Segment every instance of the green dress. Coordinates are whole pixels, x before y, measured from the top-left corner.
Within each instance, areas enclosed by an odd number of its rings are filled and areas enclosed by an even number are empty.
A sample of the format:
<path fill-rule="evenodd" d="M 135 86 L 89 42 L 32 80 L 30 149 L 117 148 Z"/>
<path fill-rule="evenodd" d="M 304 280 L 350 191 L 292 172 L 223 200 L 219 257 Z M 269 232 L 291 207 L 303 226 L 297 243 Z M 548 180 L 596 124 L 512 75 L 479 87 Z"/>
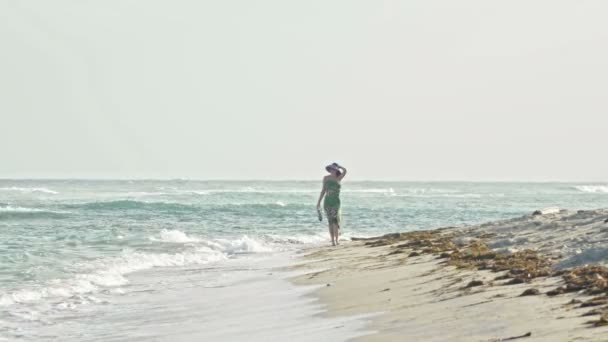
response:
<path fill-rule="evenodd" d="M 340 225 L 341 219 L 341 208 L 340 196 L 341 184 L 335 180 L 331 179 L 326 181 L 325 185 L 326 191 L 324 202 L 324 209 L 329 223 L 334 224 Z"/>

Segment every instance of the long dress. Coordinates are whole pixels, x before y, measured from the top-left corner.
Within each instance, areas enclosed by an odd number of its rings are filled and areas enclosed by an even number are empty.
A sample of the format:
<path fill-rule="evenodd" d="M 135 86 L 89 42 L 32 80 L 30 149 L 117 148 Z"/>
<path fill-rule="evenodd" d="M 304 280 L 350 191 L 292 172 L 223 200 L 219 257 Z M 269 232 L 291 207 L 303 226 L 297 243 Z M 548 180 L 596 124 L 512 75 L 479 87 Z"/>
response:
<path fill-rule="evenodd" d="M 331 179 L 326 181 L 326 193 L 324 201 L 324 208 L 329 224 L 335 224 L 340 225 L 341 219 L 341 207 L 340 196 L 341 184 L 335 180 Z"/>

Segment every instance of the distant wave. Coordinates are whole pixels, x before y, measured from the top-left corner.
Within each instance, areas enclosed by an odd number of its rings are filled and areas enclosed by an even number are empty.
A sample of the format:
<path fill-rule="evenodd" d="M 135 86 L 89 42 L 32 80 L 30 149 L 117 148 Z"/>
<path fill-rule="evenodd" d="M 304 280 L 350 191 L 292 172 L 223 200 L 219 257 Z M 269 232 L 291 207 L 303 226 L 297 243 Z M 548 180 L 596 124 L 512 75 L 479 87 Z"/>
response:
<path fill-rule="evenodd" d="M 487 197 L 492 198 L 505 197 L 505 194 L 501 193 L 488 194 L 470 193 L 408 193 L 404 194 L 395 194 L 391 196 L 398 197 L 425 198 L 436 198 L 440 197 L 445 198 L 480 198 Z"/>
<path fill-rule="evenodd" d="M 391 194 L 396 192 L 393 188 L 385 188 L 387 189 L 379 188 L 372 188 L 368 189 L 346 189 L 342 192 L 349 193 L 372 193 Z"/>
<path fill-rule="evenodd" d="M 7 205 L 5 206 L 0 206 L 0 217 L 25 217 L 29 218 L 38 217 L 54 216 L 66 214 L 70 214 L 66 211 L 61 211 L 53 210 L 38 208 L 18 207 Z"/>
<path fill-rule="evenodd" d="M 210 210 L 216 210 L 228 212 L 241 212 L 245 210 L 279 210 L 286 207 L 309 207 L 309 205 L 290 204 L 281 201 L 263 202 L 252 202 L 242 201 L 231 203 L 215 203 L 189 204 L 167 201 L 146 201 L 126 199 L 122 200 L 90 202 L 63 205 L 63 207 L 69 210 L 98 211 L 135 211 L 188 213 L 201 213 Z"/>
<path fill-rule="evenodd" d="M 0 212 L 11 212 L 20 213 L 39 212 L 43 212 L 46 210 L 34 208 L 18 207 L 6 206 L 2 206 L 4 207 L 0 207 Z"/>
<path fill-rule="evenodd" d="M 160 196 L 168 194 L 164 192 L 147 192 L 141 191 L 139 192 L 128 192 L 124 194 L 124 196 L 131 197 L 137 197 L 156 196 Z"/>
<path fill-rule="evenodd" d="M 258 189 L 247 187 L 248 188 L 234 189 L 209 189 L 187 190 L 176 190 L 176 193 L 189 194 L 203 195 L 220 194 L 284 194 L 307 193 L 314 193 L 319 192 L 319 190 L 307 189 Z"/>
<path fill-rule="evenodd" d="M 9 191 L 25 193 L 37 193 L 35 192 L 50 194 L 58 194 L 58 192 L 45 188 L 33 188 L 13 187 L 2 187 L 4 188 L 0 188 L 0 191 Z"/>
<path fill-rule="evenodd" d="M 576 189 L 582 192 L 589 193 L 608 193 L 608 185 L 582 185 L 580 186 L 575 186 Z"/>
<path fill-rule="evenodd" d="M 111 201 L 89 202 L 81 204 L 73 204 L 68 206 L 70 207 L 93 210 L 127 210 L 131 209 L 150 210 L 170 210 L 174 211 L 191 210 L 193 207 L 189 205 L 171 202 L 151 202 L 132 200 L 114 200 L 116 201 Z"/>

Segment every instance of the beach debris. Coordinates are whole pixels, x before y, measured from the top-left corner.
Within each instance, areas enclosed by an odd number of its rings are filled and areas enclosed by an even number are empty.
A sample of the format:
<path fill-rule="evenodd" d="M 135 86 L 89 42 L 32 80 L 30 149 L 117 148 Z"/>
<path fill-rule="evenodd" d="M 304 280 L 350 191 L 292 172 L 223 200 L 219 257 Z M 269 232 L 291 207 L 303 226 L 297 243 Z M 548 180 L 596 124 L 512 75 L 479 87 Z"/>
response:
<path fill-rule="evenodd" d="M 599 327 L 608 326 L 608 310 L 607 310 L 603 312 L 598 321 L 594 322 L 594 326 L 597 327 Z"/>
<path fill-rule="evenodd" d="M 474 280 L 470 282 L 466 285 L 466 288 L 469 288 L 476 287 L 484 285 L 483 281 L 478 280 Z"/>
<path fill-rule="evenodd" d="M 373 247 L 377 247 L 386 246 L 392 244 L 393 244 L 393 242 L 388 240 L 382 239 L 379 240 L 365 243 L 366 246 Z"/>
<path fill-rule="evenodd" d="M 531 288 L 526 290 L 520 295 L 521 297 L 526 296 L 535 296 L 540 294 L 540 291 L 538 289 L 534 288 Z"/>
<path fill-rule="evenodd" d="M 387 288 L 381 291 L 379 292 L 386 292 L 390 291 L 390 288 Z"/>
<path fill-rule="evenodd" d="M 608 304 L 608 297 L 595 297 L 597 298 L 593 298 L 587 301 L 582 303 L 580 307 L 592 307 L 606 305 Z"/>
<path fill-rule="evenodd" d="M 456 249 L 456 245 L 451 240 L 457 235 L 455 232 L 445 233 L 441 230 L 425 231 L 419 231 L 403 233 L 386 234 L 380 237 L 372 238 L 359 238 L 354 241 L 367 241 L 364 246 L 373 247 L 379 247 L 393 245 L 397 250 L 404 249 L 413 249 L 422 254 L 439 254 L 443 252 Z"/>
<path fill-rule="evenodd" d="M 494 300 L 488 300 L 484 301 L 471 304 L 469 304 L 462 307 L 471 307 L 485 304 L 490 303 L 494 302 L 492 301 Z"/>
<path fill-rule="evenodd" d="M 401 235 L 401 233 L 389 233 L 391 234 L 386 234 L 382 236 L 372 237 L 352 237 L 351 240 L 354 241 L 369 241 L 383 239 L 398 239 Z"/>
<path fill-rule="evenodd" d="M 565 293 L 565 292 L 562 287 L 560 287 L 558 288 L 547 292 L 548 297 L 549 296 L 556 296 Z"/>
<path fill-rule="evenodd" d="M 481 240 L 478 239 L 473 237 L 460 237 L 453 239 L 452 242 L 459 247 L 464 247 L 469 245 L 473 243 L 473 242 L 477 242 Z"/>
<path fill-rule="evenodd" d="M 599 315 L 602 315 L 606 309 L 604 308 L 596 308 L 592 310 L 582 314 L 581 316 L 583 317 Z"/>
<path fill-rule="evenodd" d="M 608 223 L 608 217 L 604 222 L 604 223 Z"/>
<path fill-rule="evenodd" d="M 525 334 L 520 336 L 511 337 L 507 338 L 495 339 L 490 340 L 487 342 L 497 342 L 510 341 L 524 338 L 533 336 L 531 332 L 529 332 Z"/>
<path fill-rule="evenodd" d="M 590 265 L 567 270 L 563 270 L 559 272 L 566 284 L 548 292 L 547 295 L 554 296 L 572 292 L 578 292 L 585 295 L 592 295 L 597 296 L 581 303 L 579 308 L 594 307 L 600 307 L 583 314 L 583 316 L 601 315 L 600 319 L 596 321 L 587 322 L 596 327 L 604 326 L 608 325 L 608 268 L 598 265 L 588 266 Z"/>
<path fill-rule="evenodd" d="M 326 287 L 331 287 L 332 286 L 329 282 L 328 284 L 327 282 Z"/>
<path fill-rule="evenodd" d="M 608 268 L 603 266 L 595 265 L 589 265 L 568 270 L 564 270 L 558 273 L 563 279 L 566 284 L 546 293 L 550 296 L 553 296 L 565 293 L 582 291 L 584 294 L 593 295 L 603 294 L 608 296 Z"/>
<path fill-rule="evenodd" d="M 413 252 L 409 254 L 409 257 L 416 257 L 421 255 L 421 254 L 417 252 Z"/>
<path fill-rule="evenodd" d="M 525 334 L 520 336 L 511 337 L 499 340 L 502 341 L 509 341 L 524 338 L 533 336 L 531 332 L 529 332 Z"/>
<path fill-rule="evenodd" d="M 393 255 L 406 253 L 402 250 L 396 250 L 392 252 L 387 255 Z"/>
<path fill-rule="evenodd" d="M 506 273 L 496 278 L 496 280 L 505 280 L 513 278 L 514 279 L 506 284 L 517 284 L 529 281 L 537 277 L 548 276 L 552 274 L 552 262 L 548 259 L 539 255 L 536 251 L 528 250 L 519 251 L 508 255 L 498 253 L 490 248 L 484 242 L 473 242 L 467 248 L 453 252 L 450 256 L 448 264 L 460 268 L 464 268 L 484 270 L 490 270 L 494 272 L 508 271 Z"/>
<path fill-rule="evenodd" d="M 522 284 L 526 282 L 524 279 L 520 278 L 514 278 L 504 284 L 507 285 L 515 285 Z"/>

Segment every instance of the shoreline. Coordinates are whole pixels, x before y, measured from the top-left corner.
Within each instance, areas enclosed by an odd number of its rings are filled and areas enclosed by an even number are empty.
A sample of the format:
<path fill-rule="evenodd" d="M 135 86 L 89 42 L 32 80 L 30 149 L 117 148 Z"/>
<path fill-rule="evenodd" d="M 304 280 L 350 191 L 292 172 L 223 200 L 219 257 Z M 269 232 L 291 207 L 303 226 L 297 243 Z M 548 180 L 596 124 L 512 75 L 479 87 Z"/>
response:
<path fill-rule="evenodd" d="M 365 329 L 374 332 L 351 340 L 355 341 L 391 341 L 407 339 L 426 341 L 505 341 L 510 340 L 535 341 L 607 341 L 608 332 L 608 269 L 601 266 L 583 266 L 608 263 L 608 210 L 580 211 L 576 212 L 552 210 L 513 219 L 460 228 L 449 228 L 387 235 L 345 243 L 337 247 L 322 247 L 309 250 L 293 268 L 303 274 L 290 280 L 297 285 L 325 285 L 313 293 L 328 309 L 323 315 L 329 317 L 376 314 Z"/>

